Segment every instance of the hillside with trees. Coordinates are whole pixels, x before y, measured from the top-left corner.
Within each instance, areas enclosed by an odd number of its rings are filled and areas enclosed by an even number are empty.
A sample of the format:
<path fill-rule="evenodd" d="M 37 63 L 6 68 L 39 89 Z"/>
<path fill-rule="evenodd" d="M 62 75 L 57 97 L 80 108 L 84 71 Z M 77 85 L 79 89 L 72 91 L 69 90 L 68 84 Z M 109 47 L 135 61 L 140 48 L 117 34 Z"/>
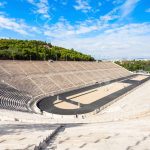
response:
<path fill-rule="evenodd" d="M 150 60 L 132 60 L 130 61 L 118 61 L 114 62 L 121 66 L 131 71 L 137 71 L 142 70 L 148 72 L 150 72 Z"/>
<path fill-rule="evenodd" d="M 68 49 L 56 46 L 51 45 L 51 43 L 47 43 L 42 41 L 30 40 L 26 40 L 8 39 L 0 39 L 0 59 L 6 59 L 25 60 L 50 60 L 48 59 L 57 60 L 80 61 L 94 61 L 94 58 L 89 55 L 84 54 L 76 51 L 73 49 Z"/>

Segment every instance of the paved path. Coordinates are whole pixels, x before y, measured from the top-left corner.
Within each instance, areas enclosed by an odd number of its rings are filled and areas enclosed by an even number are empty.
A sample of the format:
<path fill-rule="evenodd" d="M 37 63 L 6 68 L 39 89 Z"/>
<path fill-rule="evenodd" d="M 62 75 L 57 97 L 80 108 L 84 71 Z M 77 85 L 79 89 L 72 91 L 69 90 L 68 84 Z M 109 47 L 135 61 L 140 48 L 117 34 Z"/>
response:
<path fill-rule="evenodd" d="M 59 133 L 52 143 L 49 145 L 49 149 L 58 150 L 150 150 L 150 92 L 149 94 L 150 88 L 150 80 L 129 94 L 105 109 L 100 112 L 99 114 L 93 115 L 87 118 L 82 119 L 88 121 L 84 123 L 77 123 L 67 124 L 65 130 Z"/>
<path fill-rule="evenodd" d="M 43 99 L 38 103 L 38 107 L 42 110 L 47 112 L 55 114 L 68 115 L 72 115 L 88 113 L 94 111 L 94 110 L 99 108 L 110 102 L 114 100 L 120 96 L 135 88 L 145 82 L 149 80 L 150 79 L 149 75 L 147 78 L 142 80 L 143 81 L 137 81 L 129 79 L 131 78 L 125 79 L 120 79 L 124 81 L 121 81 L 125 83 L 130 83 L 131 85 L 120 90 L 104 97 L 96 101 L 89 104 L 84 104 L 80 103 L 80 108 L 74 109 L 62 109 L 55 106 L 54 105 L 55 100 L 56 102 L 57 96 L 49 97 Z M 61 99 L 62 100 L 70 103 L 76 105 L 78 105 L 78 103 L 72 100 L 68 99 L 65 98 L 71 96 L 69 95 L 74 95 L 78 93 L 85 92 L 83 91 L 89 90 L 102 86 L 106 85 L 104 84 L 100 84 L 102 85 L 97 84 L 92 86 L 80 89 L 73 91 L 67 92 L 59 95 Z M 117 80 L 109 82 L 112 83 L 116 81 Z"/>

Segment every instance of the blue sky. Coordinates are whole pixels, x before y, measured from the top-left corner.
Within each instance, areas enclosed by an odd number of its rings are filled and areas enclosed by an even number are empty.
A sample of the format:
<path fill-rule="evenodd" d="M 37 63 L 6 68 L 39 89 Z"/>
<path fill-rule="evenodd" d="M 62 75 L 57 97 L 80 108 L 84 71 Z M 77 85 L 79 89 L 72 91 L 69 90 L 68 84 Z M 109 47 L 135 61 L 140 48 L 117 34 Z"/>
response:
<path fill-rule="evenodd" d="M 150 0 L 0 0 L 0 38 L 33 39 L 46 41 L 56 45 L 68 48 L 73 48 L 77 50 L 91 55 L 98 59 L 105 58 L 111 59 L 124 58 L 150 58 Z"/>

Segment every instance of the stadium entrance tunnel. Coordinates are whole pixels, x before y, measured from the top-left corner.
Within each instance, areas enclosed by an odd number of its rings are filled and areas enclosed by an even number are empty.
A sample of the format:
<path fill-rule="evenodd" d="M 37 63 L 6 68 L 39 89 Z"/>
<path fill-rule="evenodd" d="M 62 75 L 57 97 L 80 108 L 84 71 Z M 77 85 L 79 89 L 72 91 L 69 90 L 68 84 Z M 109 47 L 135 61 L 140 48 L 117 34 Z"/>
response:
<path fill-rule="evenodd" d="M 97 83 L 93 85 L 86 87 L 67 92 L 57 95 L 53 96 L 49 96 L 42 99 L 37 103 L 38 108 L 42 111 L 44 111 L 52 114 L 67 115 L 71 115 L 84 114 L 92 112 L 92 111 L 100 109 L 103 106 L 121 96 L 125 94 L 150 79 L 150 76 L 148 76 L 142 80 L 132 80 L 133 76 L 133 75 L 127 78 L 123 78 L 105 83 L 100 83 L 102 84 Z M 101 95 L 100 97 L 101 93 L 103 93 L 102 96 Z M 114 84 L 114 87 L 111 86 Z M 95 96 L 97 97 L 95 100 Z"/>

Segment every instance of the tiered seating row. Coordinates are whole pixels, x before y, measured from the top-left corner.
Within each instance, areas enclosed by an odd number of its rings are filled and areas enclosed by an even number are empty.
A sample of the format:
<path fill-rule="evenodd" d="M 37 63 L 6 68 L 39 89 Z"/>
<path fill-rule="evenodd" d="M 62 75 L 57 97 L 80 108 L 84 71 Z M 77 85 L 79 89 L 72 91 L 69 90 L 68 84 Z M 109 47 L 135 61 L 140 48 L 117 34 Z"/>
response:
<path fill-rule="evenodd" d="M 21 92 L 3 83 L 0 83 L 0 108 L 6 109 L 17 110 L 24 111 L 28 111 L 27 106 L 28 101 L 32 99 L 31 97 L 25 94 L 24 94 Z"/>
<path fill-rule="evenodd" d="M 2 69 L 0 69 L 0 80 L 5 82 L 13 86 L 17 89 L 35 97 L 41 95 L 50 95 L 54 93 L 57 93 L 71 89 L 81 87 L 98 82 L 104 82 L 123 77 L 131 75 L 131 73 L 125 69 L 122 68 L 117 65 L 110 62 L 98 62 L 100 63 L 94 62 L 63 62 L 65 61 L 59 62 L 37 61 L 4 61 L 0 60 L 0 65 Z"/>

